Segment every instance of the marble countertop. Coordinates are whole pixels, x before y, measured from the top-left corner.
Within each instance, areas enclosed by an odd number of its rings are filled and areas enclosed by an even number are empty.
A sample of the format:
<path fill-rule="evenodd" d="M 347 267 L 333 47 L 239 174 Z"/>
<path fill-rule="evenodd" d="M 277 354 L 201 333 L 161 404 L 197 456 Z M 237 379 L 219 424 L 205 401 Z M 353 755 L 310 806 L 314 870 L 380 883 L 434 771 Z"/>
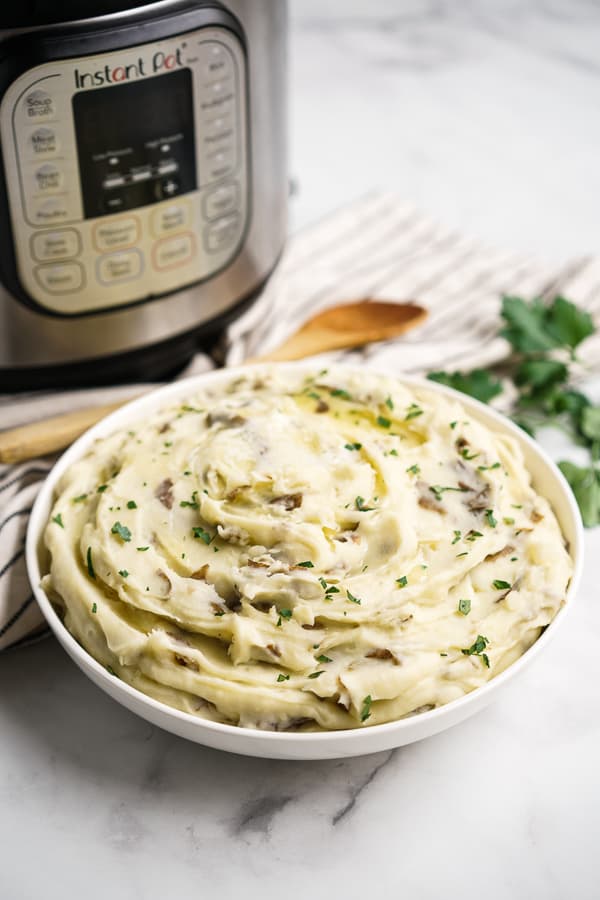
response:
<path fill-rule="evenodd" d="M 598 595 L 600 528 L 586 534 L 587 561 L 581 593 L 570 617 L 543 656 L 487 710 L 441 735 L 396 751 L 348 760 L 302 763 L 247 759 L 211 751 L 161 732 L 115 704 L 81 674 L 52 639 L 0 657 L 0 894 L 3 900 L 67 898 L 145 900 L 162 897 L 358 898 L 376 892 L 378 897 L 418 900 L 475 892 L 489 900 L 554 900 L 598 897 L 600 810 L 599 752 L 600 606 Z M 293 0 L 291 8 L 291 169 L 299 186 L 290 211 L 293 229 L 374 188 L 393 188 L 436 218 L 500 245 L 558 259 L 597 250 L 599 194 L 600 8 L 583 0 L 551 0 L 454 3 L 417 0 L 401 3 L 378 0 Z"/>

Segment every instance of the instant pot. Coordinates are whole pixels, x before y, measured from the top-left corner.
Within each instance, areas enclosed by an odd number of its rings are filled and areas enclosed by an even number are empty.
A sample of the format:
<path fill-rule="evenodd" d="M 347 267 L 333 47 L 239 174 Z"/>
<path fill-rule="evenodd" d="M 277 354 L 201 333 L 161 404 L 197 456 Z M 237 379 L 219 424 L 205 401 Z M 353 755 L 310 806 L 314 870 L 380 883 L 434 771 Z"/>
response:
<path fill-rule="evenodd" d="M 159 378 L 183 362 L 201 341 L 219 330 L 258 294 L 280 256 L 285 234 L 287 187 L 285 144 L 285 51 L 286 5 L 282 0 L 168 0 L 146 3 L 32 1 L 15 4 L 15 12 L 4 13 L 0 41 L 0 390 L 140 378 Z"/>

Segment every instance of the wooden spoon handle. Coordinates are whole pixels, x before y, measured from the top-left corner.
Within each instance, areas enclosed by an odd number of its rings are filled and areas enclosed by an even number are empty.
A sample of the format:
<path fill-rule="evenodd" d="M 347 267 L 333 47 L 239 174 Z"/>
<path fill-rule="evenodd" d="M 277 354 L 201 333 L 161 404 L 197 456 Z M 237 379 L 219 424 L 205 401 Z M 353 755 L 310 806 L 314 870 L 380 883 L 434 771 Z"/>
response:
<path fill-rule="evenodd" d="M 90 427 L 107 415 L 120 407 L 133 398 L 129 398 L 112 404 L 78 410 L 46 419 L 0 433 L 0 462 L 12 464 L 61 450 L 66 447 Z"/>

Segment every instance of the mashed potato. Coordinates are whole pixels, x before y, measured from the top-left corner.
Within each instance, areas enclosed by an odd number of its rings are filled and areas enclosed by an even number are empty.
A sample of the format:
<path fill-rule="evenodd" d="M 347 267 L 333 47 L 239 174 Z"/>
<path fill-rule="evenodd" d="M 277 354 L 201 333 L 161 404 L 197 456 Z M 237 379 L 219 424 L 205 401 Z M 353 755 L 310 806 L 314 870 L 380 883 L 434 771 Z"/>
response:
<path fill-rule="evenodd" d="M 482 426 L 455 400 L 425 389 L 414 390 L 391 378 L 341 367 L 306 376 L 305 371 L 272 367 L 213 385 L 98 442 L 61 479 L 45 538 L 52 562 L 43 586 L 63 611 L 65 624 L 81 644 L 112 673 L 152 697 L 201 717 L 251 728 L 311 730 L 354 728 L 390 721 L 446 704 L 483 684 L 523 654 L 560 609 L 573 567 L 549 503 L 534 492 L 517 443 Z"/>

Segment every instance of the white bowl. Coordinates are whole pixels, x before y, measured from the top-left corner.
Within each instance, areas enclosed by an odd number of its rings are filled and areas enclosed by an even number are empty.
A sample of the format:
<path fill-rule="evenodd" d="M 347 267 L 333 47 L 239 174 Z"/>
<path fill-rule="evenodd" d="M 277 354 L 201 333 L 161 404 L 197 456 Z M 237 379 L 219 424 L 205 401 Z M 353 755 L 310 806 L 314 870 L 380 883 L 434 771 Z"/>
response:
<path fill-rule="evenodd" d="M 56 484 L 66 469 L 86 453 L 94 441 L 155 411 L 177 398 L 186 396 L 203 386 L 229 380 L 247 369 L 227 369 L 215 371 L 172 384 L 139 398 L 105 418 L 76 441 L 58 461 L 43 484 L 32 510 L 27 534 L 26 553 L 28 573 L 36 599 L 50 627 L 67 652 L 86 675 L 119 703 L 152 723 L 178 735 L 207 746 L 250 756 L 287 759 L 323 759 L 355 756 L 386 750 L 425 738 L 460 722 L 488 704 L 501 690 L 541 653 L 558 631 L 573 603 L 580 581 L 583 559 L 583 532 L 580 514 L 570 489 L 561 473 L 541 448 L 520 429 L 503 416 L 481 403 L 433 382 L 407 377 L 398 378 L 401 382 L 458 399 L 473 416 L 496 432 L 511 434 L 520 444 L 536 490 L 551 503 L 567 542 L 575 566 L 565 604 L 542 635 L 528 651 L 502 673 L 474 691 L 441 707 L 398 721 L 352 730 L 311 733 L 266 732 L 206 721 L 161 703 L 138 691 L 112 675 L 85 650 L 66 629 L 40 585 L 41 576 L 47 572 L 48 555 L 43 544 L 43 534 L 51 510 Z M 304 363 L 278 364 L 287 368 L 313 370 L 315 366 Z"/>

